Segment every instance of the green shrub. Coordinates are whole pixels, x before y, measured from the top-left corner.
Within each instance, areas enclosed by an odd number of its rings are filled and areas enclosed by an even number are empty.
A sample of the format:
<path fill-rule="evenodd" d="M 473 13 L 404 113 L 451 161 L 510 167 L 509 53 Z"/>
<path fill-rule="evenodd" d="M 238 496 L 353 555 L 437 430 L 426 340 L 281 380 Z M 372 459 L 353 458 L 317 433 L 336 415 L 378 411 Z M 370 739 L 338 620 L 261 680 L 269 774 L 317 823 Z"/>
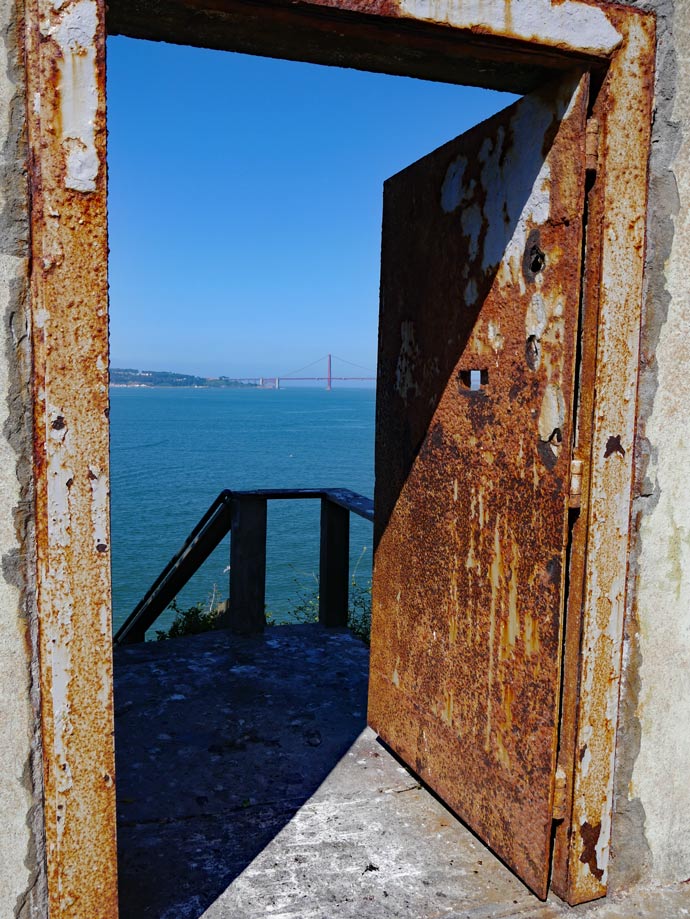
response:
<path fill-rule="evenodd" d="M 169 630 L 156 630 L 157 641 L 211 631 L 219 627 L 225 611 L 225 603 L 218 603 L 218 592 L 215 586 L 206 602 L 199 602 L 186 609 L 180 609 L 176 599 L 167 608 L 176 614 Z M 357 571 L 366 551 L 364 546 L 351 576 L 349 595 L 348 626 L 352 632 L 366 644 L 370 645 L 371 621 L 371 580 L 363 586 L 357 579 Z M 314 586 L 308 589 L 295 578 L 297 600 L 290 614 L 289 620 L 277 621 L 273 612 L 266 610 L 266 623 L 273 626 L 297 623 L 317 623 L 319 618 L 319 601 L 318 578 L 314 575 Z"/>
<path fill-rule="evenodd" d="M 286 620 L 277 620 L 275 615 L 271 610 L 266 609 L 266 624 L 275 626 L 298 623 L 305 624 L 318 622 L 319 616 L 319 603 L 318 578 L 312 573 L 314 584 L 313 588 L 307 588 L 294 576 L 293 580 L 297 596 L 297 600 L 290 613 L 290 618 Z"/>
<path fill-rule="evenodd" d="M 349 601 L 348 626 L 351 631 L 367 645 L 370 645 L 371 631 L 371 615 L 372 585 L 371 580 L 365 587 L 358 583 L 354 574 L 350 584 Z"/>
<path fill-rule="evenodd" d="M 167 608 L 175 613 L 175 617 L 169 629 L 156 631 L 156 636 L 158 641 L 189 635 L 197 634 L 210 631 L 218 627 L 218 621 L 224 610 L 222 605 L 198 603 L 186 609 L 180 609 L 175 599 Z"/>

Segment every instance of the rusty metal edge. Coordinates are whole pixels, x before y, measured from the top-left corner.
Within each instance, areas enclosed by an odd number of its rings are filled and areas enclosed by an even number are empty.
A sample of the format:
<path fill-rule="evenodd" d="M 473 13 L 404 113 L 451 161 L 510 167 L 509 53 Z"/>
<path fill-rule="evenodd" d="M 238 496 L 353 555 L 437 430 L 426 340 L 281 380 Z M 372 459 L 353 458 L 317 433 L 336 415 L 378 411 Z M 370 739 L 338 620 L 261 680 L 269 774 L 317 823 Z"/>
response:
<path fill-rule="evenodd" d="M 508 43 L 509 53 L 519 57 L 526 53 L 530 57 L 552 53 L 554 62 L 568 55 L 596 62 L 609 60 L 622 40 L 608 14 L 609 7 L 594 0 L 564 0 L 533 10 L 521 0 L 486 0 L 479 7 L 451 1 L 430 4 L 424 0 L 268 0 L 260 4 L 245 0 L 156 0 L 153 14 L 168 20 L 160 26 L 167 30 L 181 9 L 187 9 L 186 26 L 193 28 L 192 17 L 210 16 L 221 26 L 226 15 L 250 19 L 257 16 L 266 21 L 285 16 L 297 26 L 308 16 L 317 15 L 322 23 L 331 19 L 346 23 L 345 17 L 361 17 L 362 22 L 383 22 L 392 29 L 408 23 L 417 28 L 431 27 L 449 29 L 457 39 L 499 49 L 501 43 Z M 155 29 L 155 23 L 147 21 L 152 5 L 141 0 L 110 0 L 108 14 L 116 29 L 125 32 L 133 26 Z M 577 20 L 579 28 L 572 27 Z"/>
<path fill-rule="evenodd" d="M 117 915 L 116 857 L 108 465 L 108 361 L 105 118 L 105 29 L 103 0 L 75 0 L 61 5 L 42 0 L 27 0 L 25 26 L 31 220 L 31 304 L 33 367 L 35 510 L 37 553 L 38 656 L 42 703 L 41 721 L 45 790 L 44 807 L 49 916 L 73 919 L 114 919 Z"/>
<path fill-rule="evenodd" d="M 562 810 L 555 824 L 551 887 L 562 899 L 567 899 L 570 827 L 576 749 L 584 584 L 589 512 L 589 495 L 598 320 L 598 283 L 601 246 L 600 230 L 602 215 L 596 208 L 602 205 L 601 197 L 590 188 L 587 195 L 587 212 L 582 289 L 582 306 L 580 336 L 581 359 L 577 391 L 576 439 L 573 454 L 587 461 L 583 463 L 580 504 L 577 515 L 572 525 L 564 631 L 562 689 L 558 765 L 565 777 L 564 798 Z"/>
<path fill-rule="evenodd" d="M 583 419 L 583 434 L 592 435 L 583 492 L 587 495 L 574 545 L 573 564 L 583 566 L 571 573 L 571 629 L 567 654 L 579 648 L 578 673 L 565 673 L 566 691 L 578 693 L 570 712 L 564 709 L 564 729 L 561 762 L 569 777 L 567 800 L 569 817 L 556 831 L 552 888 L 572 906 L 606 895 L 613 814 L 614 775 L 629 545 L 644 258 L 655 51 L 655 17 L 651 14 L 615 7 L 609 12 L 625 38 L 612 63 L 594 109 L 602 131 L 599 174 L 590 198 L 594 240 L 587 253 L 586 298 L 598 328 L 585 330 L 585 348 L 596 339 L 596 367 L 585 367 L 584 385 L 594 386 L 593 403 L 585 396 L 585 407 L 592 415 Z"/>
<path fill-rule="evenodd" d="M 360 69 L 524 93 L 529 92 L 572 67 L 601 67 L 609 60 L 616 35 L 603 42 L 605 48 L 583 50 L 587 45 L 576 28 L 569 28 L 561 36 L 544 34 L 551 23 L 553 33 L 565 8 L 572 17 L 572 4 L 552 4 L 545 21 L 538 17 L 525 34 L 524 16 L 531 4 L 493 3 L 492 7 L 498 26 L 491 32 L 491 11 L 486 5 L 476 19 L 469 19 L 462 3 L 448 2 L 439 5 L 437 13 L 419 4 L 419 17 L 414 17 L 415 0 L 307 0 L 297 3 L 275 0 L 260 3 L 239 0 L 109 0 L 106 23 L 111 34 Z M 592 26 L 591 0 L 583 0 L 579 8 Z M 608 28 L 608 20 L 595 10 L 600 22 Z M 464 25 L 452 21 L 461 15 Z"/>

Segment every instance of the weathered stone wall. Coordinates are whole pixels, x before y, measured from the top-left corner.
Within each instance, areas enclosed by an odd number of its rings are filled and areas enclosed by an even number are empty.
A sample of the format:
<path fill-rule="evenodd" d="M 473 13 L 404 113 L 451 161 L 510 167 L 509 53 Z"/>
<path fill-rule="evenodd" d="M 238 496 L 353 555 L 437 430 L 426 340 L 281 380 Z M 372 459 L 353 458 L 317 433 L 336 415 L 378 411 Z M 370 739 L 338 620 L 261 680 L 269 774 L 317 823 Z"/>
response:
<path fill-rule="evenodd" d="M 627 628 L 624 649 L 624 675 L 617 757 L 616 795 L 611 879 L 614 890 L 641 881 L 672 883 L 690 878 L 690 611 L 690 311 L 690 4 L 682 0 L 651 0 L 637 5 L 657 13 L 658 49 L 650 191 L 645 301 L 643 318 L 637 447 Z"/>
<path fill-rule="evenodd" d="M 32 487 L 31 406 L 28 300 L 29 236 L 23 65 L 20 52 L 21 10 L 13 0 L 1 0 L 0 5 L 0 321 L 3 327 L 0 336 L 0 559 L 0 721 L 2 733 L 0 748 L 0 914 L 24 919 L 46 916 L 42 832 L 41 764 L 38 728 L 38 706 L 32 661 L 36 624 L 32 584 L 33 568 L 31 491 Z"/>

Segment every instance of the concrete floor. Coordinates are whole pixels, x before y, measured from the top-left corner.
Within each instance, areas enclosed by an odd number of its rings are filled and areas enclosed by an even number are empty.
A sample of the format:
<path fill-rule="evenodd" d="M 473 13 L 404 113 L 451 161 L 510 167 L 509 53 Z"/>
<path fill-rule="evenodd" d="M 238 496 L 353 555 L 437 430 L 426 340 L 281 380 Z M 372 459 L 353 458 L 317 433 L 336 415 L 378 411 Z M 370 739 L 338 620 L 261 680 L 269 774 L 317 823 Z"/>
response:
<path fill-rule="evenodd" d="M 270 627 L 262 639 L 238 639 L 222 632 L 116 650 L 116 723 L 121 919 L 374 919 L 451 917 L 455 919 L 556 919 L 568 916 L 572 919 L 679 919 L 690 914 L 690 889 L 642 890 L 624 898 L 572 909 L 553 898 L 542 904 L 482 844 L 381 745 L 365 725 L 368 651 L 348 633 L 311 626 Z"/>

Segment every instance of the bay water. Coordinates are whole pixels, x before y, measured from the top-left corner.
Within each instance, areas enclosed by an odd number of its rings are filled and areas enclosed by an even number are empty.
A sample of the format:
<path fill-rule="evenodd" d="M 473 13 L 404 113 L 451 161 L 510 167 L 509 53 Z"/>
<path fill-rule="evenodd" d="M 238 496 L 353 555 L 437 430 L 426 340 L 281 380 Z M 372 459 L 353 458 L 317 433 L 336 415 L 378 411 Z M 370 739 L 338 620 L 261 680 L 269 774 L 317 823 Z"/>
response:
<path fill-rule="evenodd" d="M 123 622 L 220 491 L 226 489 L 344 487 L 373 498 L 375 390 L 346 388 L 330 391 L 292 386 L 281 390 L 237 389 L 111 388 L 111 527 L 114 629 Z M 266 608 L 277 621 L 290 621 L 297 607 L 316 596 L 318 584 L 320 504 L 318 500 L 268 502 L 267 571 Z M 229 536 L 204 564 L 178 596 L 179 608 L 224 600 L 228 594 Z M 351 571 L 363 588 L 371 579 L 372 523 L 351 515 Z M 168 628 L 175 614 L 164 612 L 153 630 Z"/>

